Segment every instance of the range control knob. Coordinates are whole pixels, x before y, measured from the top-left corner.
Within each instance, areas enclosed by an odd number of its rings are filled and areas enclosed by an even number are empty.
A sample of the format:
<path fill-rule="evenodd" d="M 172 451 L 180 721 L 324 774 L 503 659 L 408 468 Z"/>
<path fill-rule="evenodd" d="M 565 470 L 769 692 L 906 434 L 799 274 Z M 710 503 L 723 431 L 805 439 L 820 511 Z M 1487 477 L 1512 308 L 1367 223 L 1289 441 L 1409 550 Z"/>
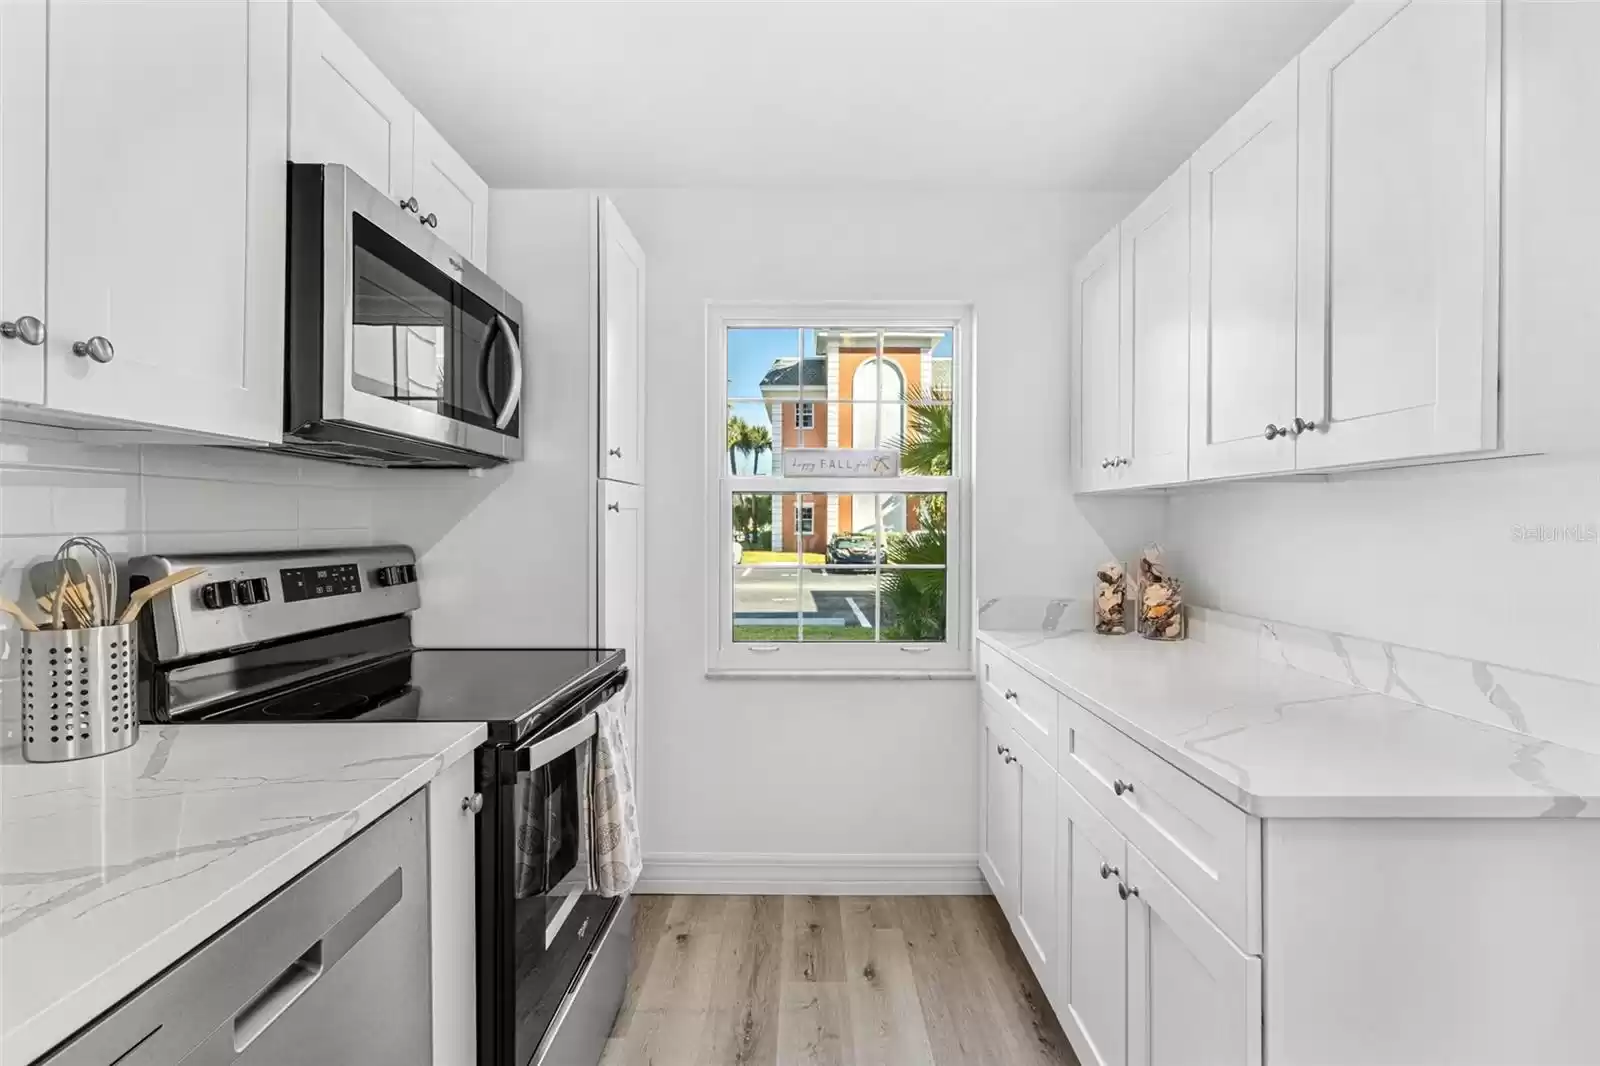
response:
<path fill-rule="evenodd" d="M 235 606 L 238 602 L 235 585 L 231 580 L 206 584 L 200 590 L 201 600 L 204 606 L 213 610 Z"/>
<path fill-rule="evenodd" d="M 375 573 L 376 583 L 382 587 L 393 587 L 416 582 L 416 567 L 411 564 L 400 564 L 381 567 Z"/>

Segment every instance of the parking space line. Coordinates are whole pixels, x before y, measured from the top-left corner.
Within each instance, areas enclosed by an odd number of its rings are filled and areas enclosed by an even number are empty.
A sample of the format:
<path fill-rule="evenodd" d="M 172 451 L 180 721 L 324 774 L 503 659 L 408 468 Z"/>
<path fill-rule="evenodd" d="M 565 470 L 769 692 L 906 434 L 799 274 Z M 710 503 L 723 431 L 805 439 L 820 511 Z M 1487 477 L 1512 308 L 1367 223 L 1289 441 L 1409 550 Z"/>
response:
<path fill-rule="evenodd" d="M 846 597 L 845 601 L 855 615 L 860 625 L 864 627 L 871 627 L 871 623 L 862 611 L 855 601 L 854 597 Z"/>

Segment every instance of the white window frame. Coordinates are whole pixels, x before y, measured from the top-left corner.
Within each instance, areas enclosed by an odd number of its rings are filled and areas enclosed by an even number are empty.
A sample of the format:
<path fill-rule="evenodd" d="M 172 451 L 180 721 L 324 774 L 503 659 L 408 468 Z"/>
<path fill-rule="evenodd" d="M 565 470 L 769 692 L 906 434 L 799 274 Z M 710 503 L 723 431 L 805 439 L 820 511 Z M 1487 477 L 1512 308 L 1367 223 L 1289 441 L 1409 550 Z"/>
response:
<path fill-rule="evenodd" d="M 803 430 L 815 429 L 815 401 L 801 401 L 795 403 L 795 428 Z"/>
<path fill-rule="evenodd" d="M 814 535 L 815 527 L 815 503 L 798 503 L 797 508 L 796 532 L 802 536 Z"/>
<path fill-rule="evenodd" d="M 971 305 L 943 303 L 709 303 L 707 309 L 708 382 L 705 451 L 707 479 L 706 548 L 710 578 L 706 612 L 708 677 L 883 677 L 939 679 L 972 677 L 976 615 L 974 603 L 972 501 L 975 315 Z M 778 471 L 758 476 L 734 475 L 728 470 L 725 429 L 728 409 L 727 331 L 742 328 L 830 328 L 897 331 L 948 330 L 953 338 L 951 378 L 955 431 L 952 476 L 881 479 L 785 479 Z M 732 501 L 735 495 L 920 493 L 945 495 L 950 548 L 946 564 L 946 638 L 943 643 L 877 642 L 742 643 L 733 641 Z"/>

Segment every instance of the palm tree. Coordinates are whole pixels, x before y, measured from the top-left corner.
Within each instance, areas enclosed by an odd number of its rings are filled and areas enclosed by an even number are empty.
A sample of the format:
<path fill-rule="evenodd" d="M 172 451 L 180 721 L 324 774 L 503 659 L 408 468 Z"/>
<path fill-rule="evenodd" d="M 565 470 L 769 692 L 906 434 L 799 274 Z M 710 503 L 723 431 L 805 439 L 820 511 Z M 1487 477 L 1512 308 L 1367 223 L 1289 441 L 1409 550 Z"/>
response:
<path fill-rule="evenodd" d="M 773 443 L 769 427 L 761 425 L 747 425 L 748 435 L 746 448 L 752 455 L 751 474 L 755 473 L 759 465 L 759 460 L 763 454 L 772 450 Z"/>
<path fill-rule="evenodd" d="M 731 474 L 737 476 L 736 456 L 738 452 L 749 450 L 748 442 L 750 438 L 751 426 L 743 419 L 735 414 L 728 417 L 726 442 L 729 455 L 730 469 Z"/>
<path fill-rule="evenodd" d="M 885 618 L 884 635 L 892 639 L 919 641 L 943 641 L 945 634 L 947 570 L 940 569 L 923 570 L 891 570 L 880 573 L 880 600 Z M 900 451 L 902 472 L 922 476 L 950 476 L 954 442 L 953 408 L 947 403 L 924 402 L 918 389 L 908 393 L 906 433 L 888 443 Z M 886 546 L 887 562 L 900 565 L 944 566 L 947 561 L 947 507 L 943 496 L 926 496 L 917 502 L 919 529 L 893 539 Z"/>

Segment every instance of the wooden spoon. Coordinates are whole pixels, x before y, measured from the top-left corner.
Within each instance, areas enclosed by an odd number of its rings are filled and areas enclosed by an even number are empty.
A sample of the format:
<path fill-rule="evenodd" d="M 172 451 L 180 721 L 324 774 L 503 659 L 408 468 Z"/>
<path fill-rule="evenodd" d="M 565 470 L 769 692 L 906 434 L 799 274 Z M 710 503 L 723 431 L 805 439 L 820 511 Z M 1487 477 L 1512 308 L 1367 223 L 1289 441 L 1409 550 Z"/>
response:
<path fill-rule="evenodd" d="M 20 626 L 24 631 L 39 632 L 39 626 L 17 605 L 8 599 L 0 598 L 0 611 L 10 615 L 17 619 Z"/>
<path fill-rule="evenodd" d="M 158 595 L 177 585 L 205 572 L 205 567 L 189 567 L 175 572 L 151 583 L 133 592 L 127 606 L 119 618 L 117 624 L 128 624 L 135 619 L 146 603 Z"/>

